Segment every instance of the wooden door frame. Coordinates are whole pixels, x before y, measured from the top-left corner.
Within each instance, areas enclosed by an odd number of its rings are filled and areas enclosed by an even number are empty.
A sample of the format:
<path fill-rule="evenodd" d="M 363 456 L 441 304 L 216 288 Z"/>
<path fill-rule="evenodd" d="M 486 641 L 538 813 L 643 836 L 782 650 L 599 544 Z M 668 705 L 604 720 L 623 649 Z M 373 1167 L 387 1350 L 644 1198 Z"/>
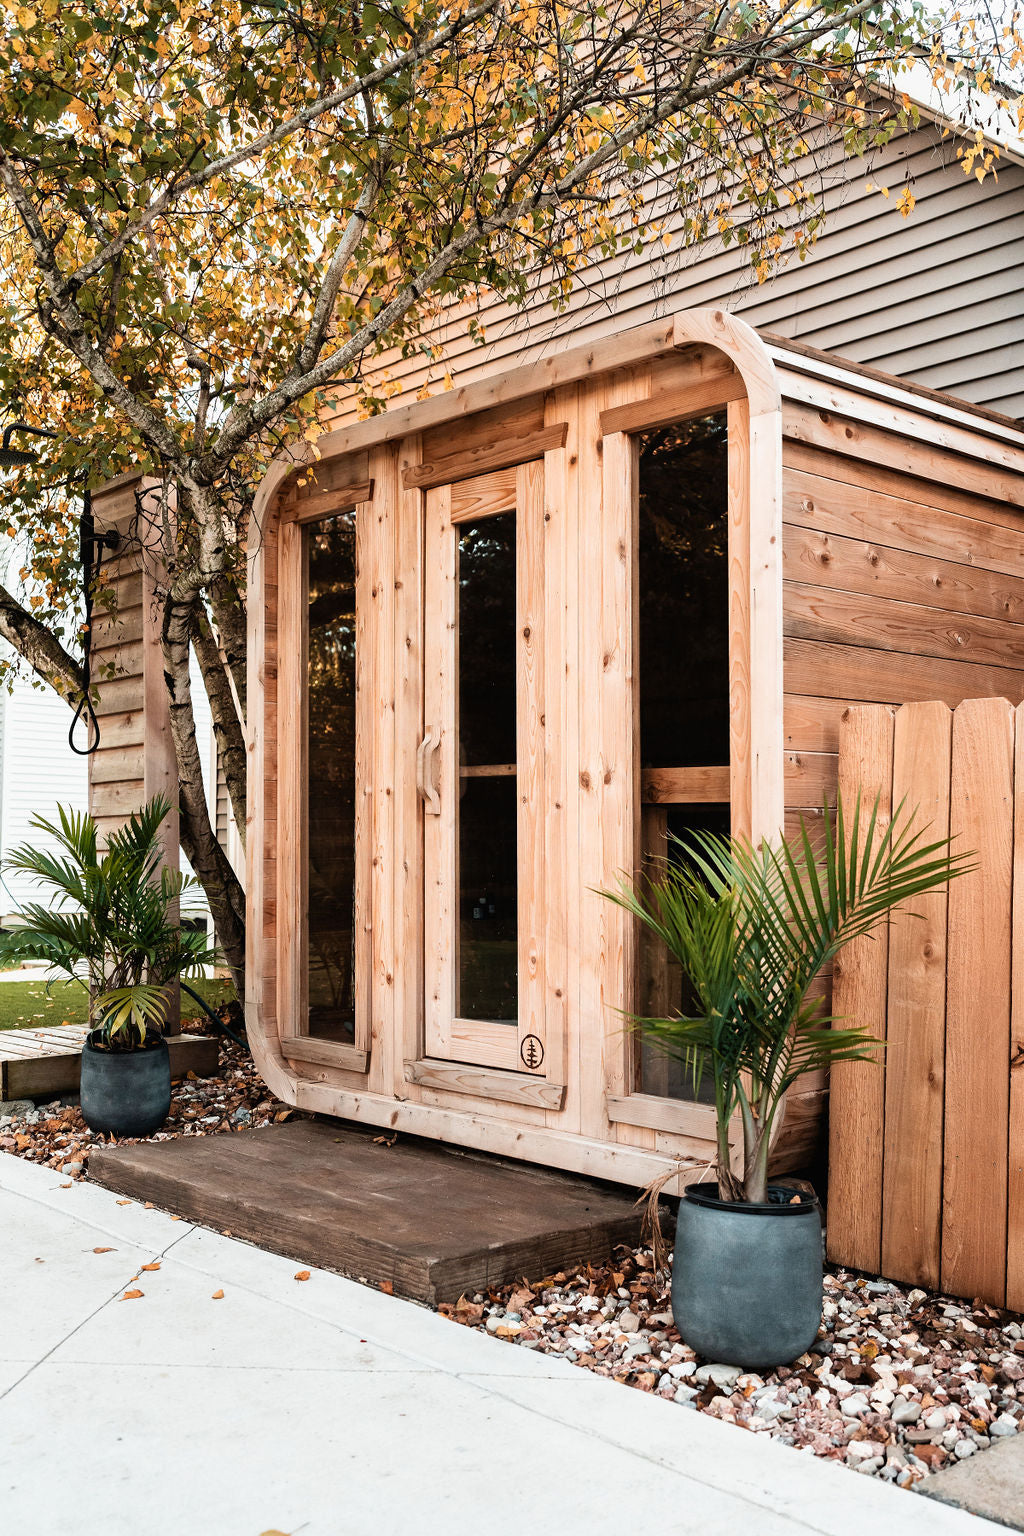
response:
<path fill-rule="evenodd" d="M 547 1053 L 545 949 L 542 926 L 545 907 L 545 715 L 555 702 L 545 692 L 545 623 L 544 456 L 536 456 L 485 474 L 432 486 L 426 491 L 424 551 L 424 729 L 436 744 L 438 806 L 424 815 L 424 1043 L 422 1056 L 406 1065 L 407 1081 L 552 1109 L 560 1108 L 566 1088 L 555 1067 L 562 1053 Z M 460 524 L 510 511 L 515 512 L 516 608 L 516 764 L 520 798 L 517 871 L 519 982 L 517 1026 L 460 1018 L 456 1010 L 458 859 L 456 806 L 459 798 L 458 727 L 457 531 Z M 534 449 L 555 452 L 565 444 L 563 424 L 536 437 Z M 541 1041 L 541 1060 L 530 1068 L 523 1051 L 530 1035 Z M 431 890 L 432 880 L 444 890 Z"/>
<path fill-rule="evenodd" d="M 372 906 L 372 850 L 366 798 L 358 789 L 372 778 L 372 722 L 369 705 L 374 693 L 374 644 L 367 643 L 368 563 L 363 556 L 366 523 L 373 514 L 373 482 L 367 481 L 338 493 L 328 492 L 285 510 L 279 519 L 277 574 L 281 621 L 278 677 L 281 705 L 278 722 L 277 765 L 279 812 L 277 965 L 279 1034 L 282 1051 L 288 1059 L 365 1074 L 369 1071 L 371 1034 Z M 354 1043 L 318 1039 L 308 1033 L 308 678 L 308 535 L 317 525 L 348 511 L 355 515 L 356 710 L 354 836 L 355 891 L 353 903 L 355 915 Z"/>
<path fill-rule="evenodd" d="M 517 1098 L 499 1085 L 463 1085 L 464 1108 L 446 1081 L 417 1081 L 416 1063 L 407 1064 L 412 1036 L 423 1027 L 412 1017 L 407 993 L 392 977 L 393 953 L 380 952 L 380 1022 L 386 1032 L 388 999 L 396 1017 L 394 1076 L 378 1076 L 376 1034 L 370 1081 L 354 1072 L 290 1059 L 282 1048 L 277 962 L 279 921 L 287 918 L 287 895 L 279 878 L 277 746 L 279 709 L 277 556 L 280 504 L 294 499 L 296 459 L 284 455 L 274 463 L 256 497 L 250 525 L 248 742 L 250 759 L 247 853 L 247 1024 L 256 1066 L 275 1093 L 301 1108 L 561 1167 L 641 1183 L 688 1151 L 695 1155 L 709 1145 L 707 1137 L 651 1131 L 649 1140 L 609 1114 L 569 1129 L 561 1129 L 549 1099 L 490 1110 L 488 1097 Z M 751 834 L 774 836 L 782 826 L 781 527 L 782 412 L 778 380 L 766 346 L 749 326 L 720 310 L 691 310 L 546 359 L 325 435 L 318 442 L 317 476 L 322 483 L 344 486 L 368 479 L 367 454 L 391 447 L 405 467 L 419 466 L 417 433 L 517 399 L 595 379 L 597 375 L 704 347 L 741 375 L 746 394 L 751 439 L 738 491 L 750 510 L 749 598 L 751 750 L 748 764 Z M 414 698 L 407 679 L 414 601 L 407 591 L 397 595 L 393 659 L 402 688 L 391 688 L 407 725 Z M 422 488 L 402 485 L 396 477 L 391 511 L 401 510 L 398 543 L 413 539 L 410 502 L 423 502 Z M 542 446 L 550 469 L 561 453 L 563 474 L 569 472 L 564 432 Z M 409 826 L 409 793 L 404 781 L 396 785 L 395 825 Z M 406 901 L 396 931 L 406 943 L 415 914 Z M 395 865 L 394 886 L 410 896 L 410 871 Z M 400 580 L 407 581 L 408 562 L 399 565 Z M 606 1027 L 620 1035 L 620 1019 Z"/>

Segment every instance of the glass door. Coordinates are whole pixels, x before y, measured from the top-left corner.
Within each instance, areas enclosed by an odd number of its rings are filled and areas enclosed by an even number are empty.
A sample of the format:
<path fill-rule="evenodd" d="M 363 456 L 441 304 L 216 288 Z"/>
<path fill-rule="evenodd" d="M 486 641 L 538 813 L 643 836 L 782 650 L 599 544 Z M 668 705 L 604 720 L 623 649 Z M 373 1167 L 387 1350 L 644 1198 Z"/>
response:
<path fill-rule="evenodd" d="M 424 736 L 418 754 L 418 782 L 424 809 L 426 1048 L 427 1056 L 543 1076 L 545 1052 L 542 955 L 544 726 L 543 685 L 543 463 L 538 461 L 428 491 L 426 499 Z"/>

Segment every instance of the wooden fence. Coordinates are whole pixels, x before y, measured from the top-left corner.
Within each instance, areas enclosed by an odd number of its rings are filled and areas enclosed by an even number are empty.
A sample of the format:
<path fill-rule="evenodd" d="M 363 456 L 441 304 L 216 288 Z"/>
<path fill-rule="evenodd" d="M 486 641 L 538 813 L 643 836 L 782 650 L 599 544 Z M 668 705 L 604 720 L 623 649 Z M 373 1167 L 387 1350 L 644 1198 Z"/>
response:
<path fill-rule="evenodd" d="M 835 1262 L 1024 1311 L 1024 709 L 999 698 L 969 699 L 952 710 L 940 702 L 851 707 L 841 724 L 839 774 L 844 804 L 879 794 L 886 814 L 904 798 L 939 835 L 951 832 L 959 849 L 976 851 L 976 870 L 913 904 L 918 917 L 896 913 L 886 930 L 850 945 L 835 968 L 834 1011 L 887 1040 L 881 1063 L 841 1064 L 831 1074 L 827 1254 Z"/>

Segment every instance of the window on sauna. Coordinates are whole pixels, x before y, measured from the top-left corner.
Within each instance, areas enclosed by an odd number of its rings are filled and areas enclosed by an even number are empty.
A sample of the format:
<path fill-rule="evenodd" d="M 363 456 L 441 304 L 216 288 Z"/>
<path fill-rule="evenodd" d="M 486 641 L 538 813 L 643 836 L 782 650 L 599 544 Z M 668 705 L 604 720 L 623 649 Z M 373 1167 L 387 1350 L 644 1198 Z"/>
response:
<path fill-rule="evenodd" d="M 347 511 L 305 530 L 308 595 L 307 809 L 308 884 L 307 963 L 308 984 L 308 1031 L 311 1036 L 348 1043 L 355 1040 L 355 703 L 356 681 L 355 575 L 355 514 Z"/>
<path fill-rule="evenodd" d="M 458 543 L 459 804 L 458 809 L 459 933 L 456 1009 L 461 1018 L 516 1024 L 518 1013 L 516 710 L 516 514 L 510 511 L 460 525 Z"/>
<path fill-rule="evenodd" d="M 639 459 L 638 656 L 643 851 L 646 860 L 678 859 L 684 856 L 675 840 L 697 830 L 729 832 L 729 701 L 728 484 L 726 414 L 722 412 L 650 432 L 641 438 Z M 660 944 L 645 934 L 641 939 L 638 1013 L 662 1016 L 689 1010 L 681 975 Z M 637 1053 L 638 1090 L 686 1100 L 695 1097 L 692 1072 L 658 1050 L 644 1045 Z M 705 1099 L 711 1086 L 705 1081 L 695 1095 Z"/>

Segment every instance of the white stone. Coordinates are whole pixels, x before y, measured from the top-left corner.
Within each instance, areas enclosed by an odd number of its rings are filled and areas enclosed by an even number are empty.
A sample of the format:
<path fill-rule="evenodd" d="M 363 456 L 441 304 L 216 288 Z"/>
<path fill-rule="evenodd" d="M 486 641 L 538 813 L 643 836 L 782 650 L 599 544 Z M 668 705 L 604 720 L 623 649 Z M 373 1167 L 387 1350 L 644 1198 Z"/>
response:
<path fill-rule="evenodd" d="M 871 1411 L 869 1401 L 862 1393 L 854 1392 L 841 1402 L 841 1412 L 844 1417 L 859 1418 Z"/>
<path fill-rule="evenodd" d="M 945 1410 L 941 1408 L 936 1408 L 929 1411 L 923 1422 L 924 1427 L 931 1430 L 944 1430 L 948 1422 Z"/>
<path fill-rule="evenodd" d="M 723 1363 L 713 1362 L 696 1370 L 695 1379 L 704 1384 L 710 1382 L 721 1388 L 732 1387 L 738 1380 L 742 1373 L 741 1368 Z"/>
<path fill-rule="evenodd" d="M 638 1316 L 627 1309 L 618 1319 L 619 1327 L 622 1332 L 628 1334 L 636 1333 L 641 1325 Z"/>
<path fill-rule="evenodd" d="M 890 1416 L 893 1422 L 899 1425 L 909 1425 L 917 1423 L 921 1414 L 920 1404 L 910 1401 L 897 1399 L 893 1404 Z"/>
<path fill-rule="evenodd" d="M 881 1458 L 885 1448 L 879 1442 L 867 1440 L 851 1441 L 846 1450 L 846 1459 L 849 1465 L 855 1466 L 862 1462 Z"/>
<path fill-rule="evenodd" d="M 973 1441 L 965 1438 L 957 1441 L 953 1449 L 953 1453 L 958 1460 L 963 1460 L 975 1454 L 978 1448 Z"/>
<path fill-rule="evenodd" d="M 1005 1437 L 1017 1434 L 1017 1421 L 1009 1413 L 1003 1413 L 993 1421 L 989 1428 L 989 1436 L 994 1437 Z"/>

